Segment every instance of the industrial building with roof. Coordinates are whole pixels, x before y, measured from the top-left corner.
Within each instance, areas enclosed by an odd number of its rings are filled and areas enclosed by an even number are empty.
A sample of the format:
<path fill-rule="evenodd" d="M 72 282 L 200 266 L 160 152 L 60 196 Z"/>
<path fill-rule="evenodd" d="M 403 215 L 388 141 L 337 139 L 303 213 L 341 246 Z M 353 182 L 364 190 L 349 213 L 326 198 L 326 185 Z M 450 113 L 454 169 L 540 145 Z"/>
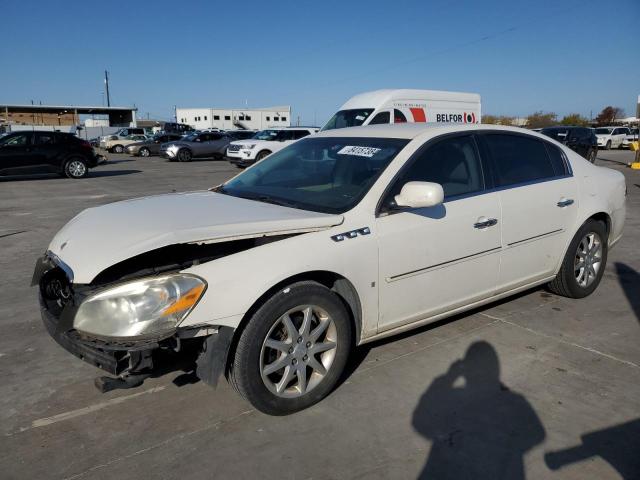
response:
<path fill-rule="evenodd" d="M 282 127 L 286 127 L 291 125 L 291 106 L 277 106 L 266 108 L 223 109 L 213 108 L 176 108 L 176 115 L 177 122 L 189 125 L 195 129 L 202 130 L 212 128 L 225 129 L 244 129 L 259 130 L 267 128 Z"/>

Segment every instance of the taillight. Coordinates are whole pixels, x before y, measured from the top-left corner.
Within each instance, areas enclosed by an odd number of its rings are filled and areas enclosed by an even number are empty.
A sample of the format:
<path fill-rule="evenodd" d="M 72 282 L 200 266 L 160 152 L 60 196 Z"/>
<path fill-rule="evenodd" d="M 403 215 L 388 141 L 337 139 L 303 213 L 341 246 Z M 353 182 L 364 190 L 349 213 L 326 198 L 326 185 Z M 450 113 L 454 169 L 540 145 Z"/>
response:
<path fill-rule="evenodd" d="M 82 147 L 91 149 L 93 148 L 91 144 L 87 141 L 86 140 L 82 140 L 81 139 L 80 144 Z"/>

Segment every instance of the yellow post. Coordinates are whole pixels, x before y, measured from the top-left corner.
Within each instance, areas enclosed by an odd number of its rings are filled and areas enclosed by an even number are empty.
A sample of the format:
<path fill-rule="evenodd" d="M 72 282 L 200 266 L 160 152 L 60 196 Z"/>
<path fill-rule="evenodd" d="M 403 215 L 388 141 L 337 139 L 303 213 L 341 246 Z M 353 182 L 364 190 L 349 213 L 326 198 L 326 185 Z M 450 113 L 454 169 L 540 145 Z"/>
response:
<path fill-rule="evenodd" d="M 635 158 L 634 162 L 630 165 L 631 168 L 636 170 L 640 170 L 640 142 L 636 141 L 629 143 L 630 150 L 635 152 Z"/>

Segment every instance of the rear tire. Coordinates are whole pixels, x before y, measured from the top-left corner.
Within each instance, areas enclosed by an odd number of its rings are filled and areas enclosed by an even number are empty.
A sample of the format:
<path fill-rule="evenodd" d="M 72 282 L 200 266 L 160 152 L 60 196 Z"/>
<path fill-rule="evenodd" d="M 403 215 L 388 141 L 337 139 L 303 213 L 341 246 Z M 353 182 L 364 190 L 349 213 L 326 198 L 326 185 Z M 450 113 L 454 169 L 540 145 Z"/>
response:
<path fill-rule="evenodd" d="M 88 173 L 88 169 L 85 161 L 78 157 L 73 157 L 66 162 L 64 166 L 64 175 L 69 178 L 76 179 L 82 178 L 86 177 Z"/>
<path fill-rule="evenodd" d="M 150 152 L 148 148 L 141 148 L 139 151 L 139 155 L 142 157 L 148 157 L 150 156 Z"/>
<path fill-rule="evenodd" d="M 596 148 L 592 148 L 588 151 L 587 156 L 587 160 L 591 163 L 595 163 L 597 156 L 597 150 Z"/>
<path fill-rule="evenodd" d="M 175 157 L 181 162 L 190 162 L 192 158 L 192 154 L 190 150 L 186 149 L 180 149 Z"/>
<path fill-rule="evenodd" d="M 112 149 L 113 152 L 118 154 L 123 153 L 124 149 L 125 148 L 121 145 L 115 145 Z"/>
<path fill-rule="evenodd" d="M 271 415 L 286 415 L 309 407 L 326 397 L 335 386 L 345 367 L 351 347 L 352 333 L 350 318 L 341 300 L 327 288 L 315 282 L 303 281 L 279 290 L 254 313 L 240 334 L 229 371 L 229 381 L 234 388 L 258 410 Z"/>
<path fill-rule="evenodd" d="M 590 219 L 582 225 L 571 242 L 563 260 L 562 265 L 555 279 L 548 284 L 548 288 L 553 292 L 559 295 L 571 298 L 582 298 L 591 294 L 598 286 L 605 270 L 608 251 L 608 234 L 605 226 L 602 222 Z"/>

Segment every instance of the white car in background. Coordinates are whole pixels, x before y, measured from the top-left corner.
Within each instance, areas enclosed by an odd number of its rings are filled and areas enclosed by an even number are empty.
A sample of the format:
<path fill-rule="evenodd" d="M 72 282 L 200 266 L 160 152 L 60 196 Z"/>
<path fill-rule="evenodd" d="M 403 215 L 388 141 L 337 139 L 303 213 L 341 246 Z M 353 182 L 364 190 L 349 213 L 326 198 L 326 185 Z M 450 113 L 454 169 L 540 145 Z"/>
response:
<path fill-rule="evenodd" d="M 330 130 L 302 139 L 262 160 L 225 183 L 208 191 L 159 195 L 107 204 L 83 211 L 59 231 L 36 266 L 33 279 L 39 287 L 42 317 L 52 337 L 77 357 L 119 376 L 111 381 L 134 387 L 154 371 L 154 355 L 161 349 L 185 353 L 199 351 L 196 375 L 213 386 L 224 373 L 239 393 L 263 413 L 284 415 L 310 406 L 327 396 L 341 377 L 352 347 L 415 328 L 543 284 L 562 297 L 581 298 L 593 293 L 603 276 L 609 250 L 620 240 L 625 222 L 625 177 L 616 170 L 595 166 L 568 148 L 543 135 L 516 128 L 487 125 L 410 125 L 369 126 Z"/>
<path fill-rule="evenodd" d="M 625 138 L 622 145 L 626 148 L 629 148 L 631 142 L 638 141 L 639 139 L 639 129 L 637 128 L 631 128 L 629 133 Z"/>
<path fill-rule="evenodd" d="M 608 150 L 612 148 L 622 148 L 624 140 L 631 133 L 627 127 L 620 127 L 611 126 L 607 127 L 599 127 L 594 130 L 597 138 L 598 147 Z"/>
<path fill-rule="evenodd" d="M 267 129 L 257 133 L 252 139 L 243 140 L 231 142 L 227 148 L 226 157 L 233 164 L 241 168 L 244 168 L 256 162 L 261 160 L 272 153 L 281 150 L 296 141 L 307 136 L 317 132 L 319 129 L 315 127 L 288 127 L 284 128 Z"/>

